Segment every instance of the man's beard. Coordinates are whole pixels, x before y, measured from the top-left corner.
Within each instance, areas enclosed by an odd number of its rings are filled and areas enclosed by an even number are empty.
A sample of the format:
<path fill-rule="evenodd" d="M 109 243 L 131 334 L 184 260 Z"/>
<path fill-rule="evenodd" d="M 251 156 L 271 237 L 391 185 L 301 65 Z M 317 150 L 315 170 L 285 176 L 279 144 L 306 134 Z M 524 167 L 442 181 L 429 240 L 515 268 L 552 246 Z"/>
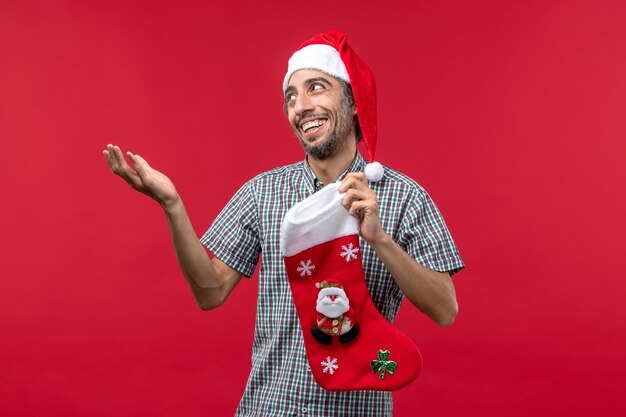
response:
<path fill-rule="evenodd" d="M 336 155 L 343 146 L 346 138 L 350 132 L 353 120 L 352 109 L 347 100 L 343 99 L 341 110 L 337 112 L 337 116 L 336 123 L 333 130 L 329 132 L 326 138 L 316 145 L 312 146 L 307 143 L 301 138 L 299 138 L 305 151 L 308 155 L 317 160 L 324 160 Z"/>

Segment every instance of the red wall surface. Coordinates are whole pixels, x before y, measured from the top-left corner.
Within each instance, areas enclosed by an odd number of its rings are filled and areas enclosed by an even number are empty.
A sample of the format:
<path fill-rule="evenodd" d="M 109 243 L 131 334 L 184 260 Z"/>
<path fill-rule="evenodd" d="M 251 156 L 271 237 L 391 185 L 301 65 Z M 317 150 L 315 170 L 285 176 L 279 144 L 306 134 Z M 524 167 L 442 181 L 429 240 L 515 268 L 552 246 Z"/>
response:
<path fill-rule="evenodd" d="M 626 315 L 623 311 L 626 191 L 626 4 L 622 1 L 440 1 L 300 3 L 296 2 L 16 1 L 0 1 L 0 229 L 0 413 L 5 416 L 232 416 L 249 374 L 257 279 L 243 281 L 220 310 L 203 312 L 197 308 L 176 263 L 163 214 L 157 204 L 129 189 L 105 164 L 101 151 L 109 141 L 138 153 L 173 179 L 184 199 L 198 235 L 203 233 L 239 185 L 261 171 L 301 159 L 303 154 L 281 111 L 281 83 L 288 58 L 302 40 L 320 32 L 339 27 L 376 74 L 379 92 L 379 161 L 411 175 L 430 192 L 442 211 L 468 268 L 454 278 L 461 311 L 454 326 L 442 330 L 407 302 L 395 323 L 419 345 L 426 365 L 417 381 L 395 394 L 395 416 L 463 416 L 621 415 L 626 387 Z"/>

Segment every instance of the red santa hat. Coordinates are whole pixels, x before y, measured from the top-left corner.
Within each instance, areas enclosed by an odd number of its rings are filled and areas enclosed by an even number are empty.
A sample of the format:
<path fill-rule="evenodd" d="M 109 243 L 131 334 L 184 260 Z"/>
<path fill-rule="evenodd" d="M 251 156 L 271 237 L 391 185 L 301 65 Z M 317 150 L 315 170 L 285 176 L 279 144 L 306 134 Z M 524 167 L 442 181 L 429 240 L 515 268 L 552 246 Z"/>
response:
<path fill-rule="evenodd" d="M 348 298 L 343 285 L 340 280 L 331 278 L 316 283 L 315 287 L 320 289 L 318 295 L 318 299 L 322 299 L 324 297 L 328 295 L 336 295 L 342 298 L 347 302 L 349 302 Z"/>
<path fill-rule="evenodd" d="M 326 73 L 332 76 L 343 80 L 351 85 L 357 111 L 359 124 L 370 158 L 370 162 L 365 169 L 366 178 L 371 181 L 379 181 L 385 172 L 381 164 L 375 161 L 375 155 L 377 136 L 376 105 L 376 91 L 373 73 L 360 57 L 359 58 L 347 42 L 346 35 L 338 30 L 320 34 L 304 42 L 289 60 L 288 69 L 283 82 L 283 93 L 287 88 L 292 74 L 301 69 L 315 69 Z"/>

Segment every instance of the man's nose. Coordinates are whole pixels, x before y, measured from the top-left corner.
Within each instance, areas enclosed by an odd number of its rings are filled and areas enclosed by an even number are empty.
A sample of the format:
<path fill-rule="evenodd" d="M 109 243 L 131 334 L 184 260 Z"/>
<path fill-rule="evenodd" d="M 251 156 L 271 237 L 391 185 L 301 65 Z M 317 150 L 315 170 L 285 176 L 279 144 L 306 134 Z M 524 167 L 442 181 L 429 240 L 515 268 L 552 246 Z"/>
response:
<path fill-rule="evenodd" d="M 297 115 L 301 115 L 302 114 L 306 111 L 310 110 L 314 107 L 311 98 L 306 94 L 299 94 L 296 98 L 295 100 L 294 111 Z"/>

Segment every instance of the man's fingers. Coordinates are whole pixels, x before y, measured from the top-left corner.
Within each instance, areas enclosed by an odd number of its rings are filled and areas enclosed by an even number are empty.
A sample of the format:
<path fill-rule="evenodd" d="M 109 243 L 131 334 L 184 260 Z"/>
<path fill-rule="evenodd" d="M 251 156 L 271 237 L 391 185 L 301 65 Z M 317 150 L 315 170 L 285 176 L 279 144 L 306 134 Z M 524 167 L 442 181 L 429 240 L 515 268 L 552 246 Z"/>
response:
<path fill-rule="evenodd" d="M 354 201 L 350 207 L 349 212 L 349 214 L 353 216 L 353 217 L 360 218 L 363 214 L 371 209 L 369 202 L 361 201 Z"/>
<path fill-rule="evenodd" d="M 126 161 L 119 147 L 111 144 L 109 144 L 103 154 L 113 173 L 119 176 L 127 182 L 132 188 L 140 190 L 143 186 L 142 180 L 138 174 Z"/>
<path fill-rule="evenodd" d="M 132 153 L 133 152 L 127 151 L 126 154 L 131 162 L 133 167 L 133 168 L 142 179 L 145 174 L 145 172 L 142 167 L 140 161 L 138 161 L 137 156 Z"/>
<path fill-rule="evenodd" d="M 113 150 L 116 162 L 118 166 L 122 171 L 126 172 L 132 169 L 128 164 L 121 150 L 118 146 L 113 146 Z"/>
<path fill-rule="evenodd" d="M 110 167 L 111 165 L 111 164 L 109 152 L 108 150 L 103 150 L 103 155 L 105 159 L 105 160 Z"/>
<path fill-rule="evenodd" d="M 115 161 L 113 145 L 109 144 L 108 144 L 106 149 L 103 152 L 105 159 L 107 163 L 114 172 L 115 172 L 116 168 L 116 161 Z"/>
<path fill-rule="evenodd" d="M 350 203 L 353 201 L 362 200 L 364 201 L 372 199 L 372 200 L 376 201 L 374 194 L 368 190 L 360 190 L 352 188 L 345 193 L 343 198 L 342 203 Z"/>
<path fill-rule="evenodd" d="M 120 175 L 122 168 L 122 162 L 120 159 L 120 155 L 119 148 L 113 145 L 109 144 L 107 147 L 107 151 L 108 157 L 107 161 L 113 172 Z"/>
<path fill-rule="evenodd" d="M 152 169 L 145 159 L 140 156 L 136 154 L 132 154 L 131 152 L 126 152 L 133 164 L 135 169 L 141 178 L 145 178 L 148 173 Z"/>
<path fill-rule="evenodd" d="M 134 168 L 129 165 L 121 150 L 118 146 L 113 146 L 113 153 L 116 165 L 118 171 L 117 173 L 121 176 L 128 181 L 132 180 L 136 183 L 137 174 Z"/>
<path fill-rule="evenodd" d="M 364 190 L 369 188 L 367 184 L 359 179 L 359 178 L 350 174 L 343 180 L 341 185 L 338 190 L 341 194 L 342 193 L 346 192 L 351 189 L 355 189 Z"/>
<path fill-rule="evenodd" d="M 348 179 L 353 178 L 365 184 L 367 183 L 365 175 L 363 172 L 351 172 L 346 175 L 345 179 Z"/>
<path fill-rule="evenodd" d="M 377 210 L 378 204 L 375 193 L 368 188 L 364 190 L 359 190 L 351 187 L 345 194 L 341 204 L 352 216 L 359 218 L 363 210 Z"/>

